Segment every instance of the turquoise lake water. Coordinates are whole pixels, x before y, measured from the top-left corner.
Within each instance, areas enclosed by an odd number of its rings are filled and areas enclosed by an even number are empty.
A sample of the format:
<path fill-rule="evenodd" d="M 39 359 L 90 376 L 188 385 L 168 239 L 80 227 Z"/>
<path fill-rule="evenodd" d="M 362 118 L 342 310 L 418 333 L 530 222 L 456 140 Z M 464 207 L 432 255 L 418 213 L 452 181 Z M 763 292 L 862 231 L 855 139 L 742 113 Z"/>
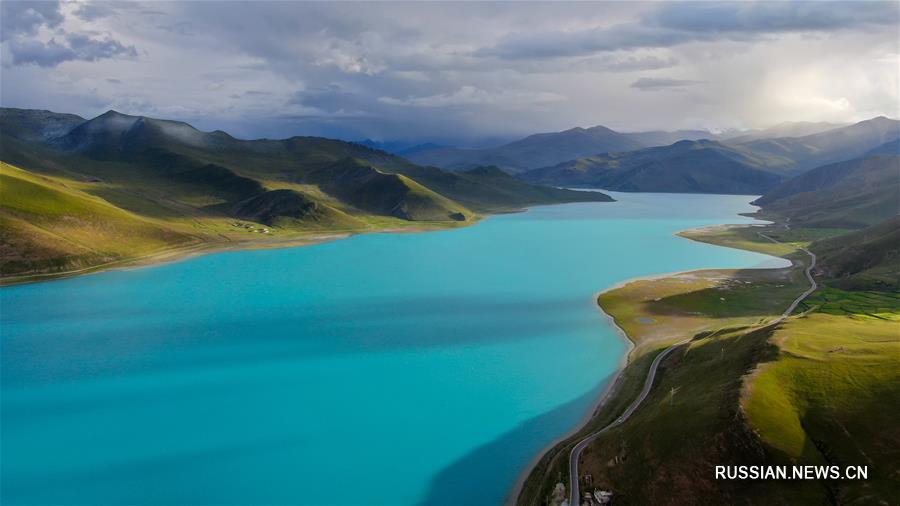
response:
<path fill-rule="evenodd" d="M 1 289 L 0 296 L 2 394 L 0 474 L 3 504 L 497 504 L 503 501 L 519 474 L 542 448 L 583 419 L 628 350 L 594 305 L 595 293 L 628 278 L 697 268 L 775 266 L 787 264 L 762 255 L 696 243 L 673 236 L 676 231 L 709 224 L 750 222 L 735 213 L 749 211 L 751 197 L 659 194 L 613 194 L 620 202 L 550 206 L 492 218 L 465 229 L 412 234 L 372 234 L 310 247 L 212 254 L 177 263 Z"/>

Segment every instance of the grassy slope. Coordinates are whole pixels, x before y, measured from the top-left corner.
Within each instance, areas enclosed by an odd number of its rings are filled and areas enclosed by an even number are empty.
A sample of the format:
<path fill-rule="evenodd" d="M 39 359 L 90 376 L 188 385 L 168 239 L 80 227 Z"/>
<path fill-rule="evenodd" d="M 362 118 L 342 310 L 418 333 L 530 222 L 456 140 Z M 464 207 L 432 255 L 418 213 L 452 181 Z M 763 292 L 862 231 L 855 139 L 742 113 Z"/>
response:
<path fill-rule="evenodd" d="M 2 223 L 2 242 L 4 262 L 4 274 L 79 269 L 95 264 L 110 262 L 175 246 L 181 246 L 198 242 L 199 238 L 123 210 L 99 198 L 74 188 L 73 182 L 55 178 L 37 176 L 14 166 L 0 162 L 0 219 Z"/>
<path fill-rule="evenodd" d="M 828 279 L 830 285 L 847 289 L 863 289 L 889 291 L 900 291 L 900 217 L 895 217 L 876 225 L 838 237 L 817 241 L 812 246 L 813 251 L 819 256 L 818 274 Z"/>
<path fill-rule="evenodd" d="M 850 228 L 860 228 L 876 224 L 896 215 L 900 209 L 900 156 L 874 155 L 819 167 L 785 182 L 764 195 L 754 203 L 763 207 L 763 215 L 770 215 L 789 221 L 793 226 L 827 228 L 831 227 Z"/>
<path fill-rule="evenodd" d="M 762 366 L 744 392 L 742 405 L 752 426 L 765 444 L 788 461 L 806 464 L 869 465 L 869 480 L 833 482 L 827 483 L 827 494 L 840 503 L 872 503 L 892 497 L 900 497 L 900 484 L 896 480 L 894 467 L 900 456 L 900 433 L 896 424 L 900 411 L 900 337 L 897 330 L 900 323 L 900 299 L 897 295 L 874 292 L 848 292 L 827 288 L 813 296 L 801 309 L 805 314 L 793 318 L 776 330 L 772 339 L 781 348 L 777 359 Z"/>
<path fill-rule="evenodd" d="M 357 230 L 366 228 L 366 223 L 362 220 L 316 199 L 311 198 L 301 191 L 288 188 L 283 188 L 265 192 L 240 202 L 231 207 L 230 213 L 239 218 L 280 228 L 299 228 L 329 230 Z"/>
<path fill-rule="evenodd" d="M 384 172 L 361 159 L 347 158 L 307 174 L 306 180 L 319 186 L 322 191 L 356 208 L 373 214 L 417 221 L 464 221 L 475 214 L 457 203 L 402 174 Z"/>
<path fill-rule="evenodd" d="M 783 504 L 818 504 L 836 497 L 891 497 L 893 490 L 883 475 L 872 482 L 723 482 L 714 480 L 714 464 L 789 464 L 794 461 L 778 445 L 793 443 L 779 433 L 800 409 L 807 440 L 815 441 L 827 455 L 841 455 L 840 464 L 867 464 L 855 458 L 863 451 L 872 459 L 874 466 L 888 472 L 896 461 L 897 435 L 887 417 L 898 417 L 897 408 L 874 414 L 873 398 L 896 408 L 896 378 L 887 376 L 900 369 L 896 323 L 877 318 L 897 318 L 898 310 L 877 293 L 856 296 L 879 300 L 876 322 L 848 322 L 830 306 L 811 300 L 815 313 L 791 320 L 779 327 L 745 327 L 776 317 L 805 286 L 799 264 L 784 277 L 777 270 L 705 271 L 631 283 L 601 295 L 599 302 L 637 344 L 612 396 L 580 434 L 601 428 L 619 414 L 638 393 L 653 356 L 670 344 L 693 334 L 690 348 L 663 363 L 656 384 L 644 404 L 628 422 L 595 441 L 583 455 L 582 470 L 594 478 L 591 486 L 615 491 L 618 504 L 720 504 L 740 502 Z M 794 248 L 842 230 L 786 230 L 775 226 L 705 229 L 684 234 L 692 239 L 783 256 L 802 262 Z M 545 454 L 520 495 L 519 504 L 544 504 L 556 482 L 565 479 L 572 438 Z M 831 362 L 827 371 L 818 366 L 822 357 L 797 357 L 789 342 L 779 349 L 787 334 L 806 347 L 832 350 L 838 342 L 848 343 L 841 353 L 825 354 Z M 759 230 L 793 244 L 779 245 L 760 238 Z M 823 414 L 832 409 L 845 415 L 838 424 Z M 835 380 L 843 391 L 839 400 L 829 397 Z M 832 374 L 829 382 L 806 380 L 825 373 Z M 864 341 L 862 356 L 855 353 L 852 343 Z M 788 432 L 796 447 L 797 431 Z M 764 382 L 757 395 L 751 386 Z M 832 450 L 821 442 L 829 442 L 840 449 Z M 791 394 L 769 387 L 778 384 Z M 822 457 L 800 463 L 820 463 Z M 762 373 L 751 374 L 762 363 Z"/>

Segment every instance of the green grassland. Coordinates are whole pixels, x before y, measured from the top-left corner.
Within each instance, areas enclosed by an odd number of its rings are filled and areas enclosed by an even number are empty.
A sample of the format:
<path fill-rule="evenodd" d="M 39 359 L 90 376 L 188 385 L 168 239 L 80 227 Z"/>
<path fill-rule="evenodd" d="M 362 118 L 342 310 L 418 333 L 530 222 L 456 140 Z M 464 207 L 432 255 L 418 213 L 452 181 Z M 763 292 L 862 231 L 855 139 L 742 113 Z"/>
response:
<path fill-rule="evenodd" d="M 632 282 L 601 294 L 598 302 L 636 345 L 609 398 L 581 431 L 546 452 L 526 480 L 518 500 L 519 504 L 550 504 L 554 485 L 567 482 L 569 451 L 579 438 L 610 423 L 637 396 L 653 357 L 670 345 L 692 335 L 691 342 L 662 362 L 651 394 L 628 421 L 593 441 L 581 456 L 584 489 L 612 490 L 616 504 L 767 504 L 888 503 L 899 494 L 895 475 L 900 443 L 895 421 L 900 417 L 900 304 L 896 295 L 880 292 L 846 292 L 826 285 L 812 295 L 789 320 L 777 325 L 769 325 L 808 284 L 801 272 L 807 261 L 797 247 L 816 248 L 818 242 L 846 231 L 831 229 L 787 229 L 775 226 L 724 227 L 687 231 L 680 235 L 698 241 L 778 255 L 793 260 L 792 269 L 708 270 Z M 870 481 L 716 481 L 713 466 L 729 464 L 798 464 L 869 465 Z M 760 236 L 760 232 L 787 244 L 776 244 Z"/>
<path fill-rule="evenodd" d="M 679 336 L 689 336 L 704 332 L 717 332 L 723 329 L 759 325 L 780 315 L 789 302 L 803 291 L 800 270 L 760 269 L 756 270 L 704 270 L 660 278 L 635 281 L 601 294 L 597 301 L 635 343 L 639 352 L 642 347 Z"/>
<path fill-rule="evenodd" d="M 874 292 L 848 292 L 827 287 L 809 299 L 798 311 L 802 312 L 778 328 L 772 337 L 781 349 L 778 358 L 762 367 L 747 386 L 742 404 L 752 426 L 765 444 L 792 462 L 870 466 L 869 481 L 849 481 L 828 483 L 828 491 L 841 503 L 866 502 L 900 496 L 900 486 L 896 479 L 896 464 L 900 458 L 900 434 L 896 422 L 900 413 L 900 295 Z"/>
<path fill-rule="evenodd" d="M 786 228 L 782 226 L 768 225 L 756 226 L 721 226 L 689 230 L 678 233 L 683 237 L 700 242 L 741 249 L 782 257 L 801 262 L 805 261 L 805 255 L 797 253 L 797 248 L 806 247 L 815 241 L 840 235 L 849 232 L 849 229 L 831 228 Z M 773 242 L 760 237 L 760 233 L 780 242 Z"/>

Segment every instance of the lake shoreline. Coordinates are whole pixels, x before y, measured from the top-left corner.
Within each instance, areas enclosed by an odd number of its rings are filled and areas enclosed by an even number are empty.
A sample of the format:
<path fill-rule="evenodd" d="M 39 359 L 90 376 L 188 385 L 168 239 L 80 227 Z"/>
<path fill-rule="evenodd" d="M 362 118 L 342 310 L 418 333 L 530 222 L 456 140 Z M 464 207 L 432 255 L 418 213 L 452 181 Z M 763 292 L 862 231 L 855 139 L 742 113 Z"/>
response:
<path fill-rule="evenodd" d="M 207 255 L 228 252 L 267 249 L 279 249 L 310 246 L 346 239 L 360 235 L 386 233 L 416 233 L 461 229 L 460 225 L 441 226 L 430 226 L 424 225 L 399 228 L 388 228 L 375 230 L 326 232 L 277 240 L 258 240 L 227 242 L 202 242 L 153 252 L 143 256 L 122 259 L 70 271 L 42 273 L 0 277 L 0 288 L 67 279 L 113 271 L 130 270 L 176 263 Z M 491 215 L 487 215 L 466 223 L 463 227 L 475 225 Z M 508 212 L 522 212 L 527 209 L 522 210 Z"/>
<path fill-rule="evenodd" d="M 158 269 L 2 291 L 10 311 L 12 349 L 23 355 L 6 354 L 22 382 L 37 381 L 47 362 L 27 354 L 28 343 L 49 317 L 71 326 L 85 356 L 71 360 L 72 338 L 51 339 L 49 350 L 73 376 L 89 378 L 115 366 L 109 385 L 149 370 L 169 371 L 179 357 L 200 357 L 204 361 L 185 363 L 184 373 L 209 375 L 211 363 L 226 372 L 227 399 L 296 423 L 236 421 L 223 427 L 217 445 L 226 448 L 252 437 L 299 440 L 311 429 L 321 436 L 340 434 L 353 422 L 338 419 L 326 426 L 293 407 L 240 387 L 251 373 L 254 381 L 294 385 L 324 384 L 334 368 L 367 372 L 336 388 L 340 395 L 320 395 L 318 390 L 289 391 L 291 400 L 299 396 L 324 413 L 340 413 L 337 399 L 350 395 L 377 419 L 377 429 L 399 457 L 408 453 L 426 460 L 399 458 L 397 466 L 411 474 L 369 479 L 368 486 L 386 502 L 416 504 L 422 498 L 416 490 L 400 491 L 390 480 L 409 480 L 459 504 L 509 501 L 510 488 L 520 489 L 526 463 L 538 477 L 555 477 L 562 453 L 557 446 L 535 467 L 539 452 L 590 420 L 588 431 L 630 394 L 635 376 L 641 371 L 646 348 L 631 342 L 629 321 L 617 321 L 596 299 L 618 285 L 714 265 L 754 267 L 769 257 L 746 256 L 730 248 L 708 248 L 674 237 L 681 230 L 731 221 L 735 207 L 742 209 L 746 199 L 711 196 L 660 199 L 654 195 L 638 195 L 618 206 L 583 204 L 550 206 L 487 221 L 479 227 L 461 227 L 453 234 L 420 234 L 408 227 L 309 249 L 287 249 L 295 243 L 278 241 L 279 251 L 248 251 L 248 247 L 268 247 L 287 233 L 217 249 L 188 247 L 151 260 L 157 262 L 204 256 Z M 451 439 L 422 456 L 419 444 L 402 446 L 416 437 L 431 438 L 428 432 L 395 434 L 395 414 L 379 410 L 378 396 L 409 383 L 408 375 L 425 381 L 410 416 L 428 418 L 453 406 L 467 408 L 445 413 L 457 421 L 443 429 Z M 278 471 L 276 461 L 293 461 L 296 450 L 277 450 L 274 457 L 265 446 L 239 457 L 238 463 L 263 470 L 272 465 L 281 486 L 257 491 L 249 481 L 242 489 L 247 499 L 295 493 L 298 485 L 292 470 Z M 202 422 L 220 403 L 198 399 L 183 407 L 194 414 L 173 428 L 188 449 L 205 446 L 191 442 L 189 424 Z M 162 375 L 173 381 L 146 386 L 160 399 L 189 394 L 181 369 Z M 60 443 L 77 449 L 91 443 L 88 428 L 72 415 L 56 426 L 73 428 L 77 437 L 58 432 Z M 480 401 L 475 393 L 497 397 L 483 412 L 491 422 L 454 429 Z M 450 484 L 479 481 L 479 464 L 503 464 L 484 488 L 454 491 Z M 160 408 L 114 405 L 104 419 L 135 421 L 135 410 L 157 417 Z M 303 451 L 311 455 L 334 456 L 336 440 L 323 437 Z M 119 444 L 106 445 L 97 460 L 117 459 L 127 454 Z M 72 494 L 108 494 L 108 488 L 71 483 Z M 348 234 L 309 235 L 301 245 L 346 238 Z M 135 344 L 111 350 L 104 340 L 124 334 Z M 526 497 L 535 497 L 533 490 L 556 482 L 529 479 L 522 490 Z M 182 447 L 164 446 L 175 461 L 191 464 Z M 52 391 L 69 397 L 72 382 L 60 382 Z M 575 399 L 549 416 L 539 417 L 562 399 Z M 545 360 L 552 355 L 561 361 L 548 378 Z M 172 433 L 147 427 L 150 435 L 167 442 Z M 696 204 L 673 216 L 669 207 L 681 202 Z M 307 474 L 328 482 L 328 472 L 310 467 Z M 142 351 L 160 346 L 160 338 L 173 345 L 156 354 Z M 322 335 L 343 336 L 341 341 L 302 338 Z M 205 255 L 221 250 L 242 250 L 231 255 Z M 152 453 L 153 437 L 138 446 Z M 22 437 L 37 431 L 22 423 Z M 20 492 L 42 496 L 41 489 Z M 661 258 L 653 251 L 672 251 Z M 128 487 L 116 491 L 128 498 Z"/>
<path fill-rule="evenodd" d="M 585 428 L 616 394 L 621 388 L 625 371 L 633 364 L 632 357 L 639 344 L 636 339 L 629 335 L 604 308 L 599 300 L 601 296 L 635 282 L 660 280 L 681 275 L 690 275 L 714 269 L 703 268 L 633 277 L 619 282 L 594 294 L 594 305 L 605 318 L 616 333 L 628 345 L 628 351 L 623 355 L 618 368 L 591 408 L 571 430 L 544 447 L 529 463 L 527 467 L 521 472 L 507 498 L 504 504 L 513 505 L 518 504 L 523 489 L 529 478 L 543 458 L 555 447 L 576 435 Z M 747 227 L 767 226 L 775 223 L 742 213 L 740 215 L 765 223 L 729 224 L 708 225 L 677 231 L 672 235 L 702 244 L 729 248 L 733 246 L 702 241 L 691 236 L 692 233 L 719 231 Z M 786 272 L 799 266 L 798 261 L 791 260 L 791 265 L 775 269 Z"/>

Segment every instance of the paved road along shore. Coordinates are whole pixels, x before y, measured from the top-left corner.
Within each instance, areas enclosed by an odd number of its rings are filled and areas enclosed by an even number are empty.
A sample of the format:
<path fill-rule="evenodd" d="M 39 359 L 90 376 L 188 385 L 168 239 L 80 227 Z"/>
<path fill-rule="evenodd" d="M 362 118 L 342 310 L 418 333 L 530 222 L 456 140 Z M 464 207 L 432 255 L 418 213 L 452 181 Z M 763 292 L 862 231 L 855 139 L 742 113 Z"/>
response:
<path fill-rule="evenodd" d="M 573 506 L 580 504 L 579 479 L 578 463 L 582 452 L 592 441 L 609 430 L 625 422 L 637 409 L 647 396 L 652 388 L 659 364 L 675 350 L 691 340 L 687 339 L 671 346 L 659 354 L 652 363 L 640 394 L 618 418 L 606 426 L 582 438 L 572 449 L 569 459 L 570 487 L 569 504 Z M 804 273 L 810 283 L 810 287 L 793 301 L 785 311 L 775 320 L 765 325 L 772 325 L 780 323 L 788 317 L 804 299 L 814 292 L 818 286 L 812 275 L 812 271 L 816 264 L 816 255 L 805 248 L 799 248 L 810 256 L 810 264 L 805 268 Z M 779 243 L 779 241 L 760 233 L 760 236 L 775 243 Z"/>

